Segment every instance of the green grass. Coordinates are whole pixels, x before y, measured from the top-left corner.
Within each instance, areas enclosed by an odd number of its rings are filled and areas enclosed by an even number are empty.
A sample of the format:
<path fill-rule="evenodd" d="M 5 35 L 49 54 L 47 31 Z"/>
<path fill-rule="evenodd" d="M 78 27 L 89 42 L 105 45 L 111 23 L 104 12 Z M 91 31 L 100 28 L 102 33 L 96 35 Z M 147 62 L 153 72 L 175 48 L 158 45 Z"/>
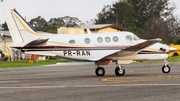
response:
<path fill-rule="evenodd" d="M 19 60 L 13 61 L 1 61 L 0 68 L 7 68 L 18 67 L 22 67 L 37 66 L 41 66 L 45 65 L 56 64 L 58 62 L 71 62 L 71 60 L 63 59 L 59 59 L 55 60 L 39 60 L 37 64 L 35 59 L 33 62 L 34 63 L 29 63 L 29 62 L 28 60 L 24 60 L 18 61 Z M 169 62 L 180 62 L 180 56 L 176 56 L 172 57 L 170 57 L 166 60 Z M 163 62 L 163 60 L 158 60 L 154 61 L 147 61 L 144 63 L 154 63 Z M 141 63 L 139 62 L 134 62 L 137 63 Z"/>
<path fill-rule="evenodd" d="M 180 56 L 172 56 L 168 58 L 167 61 L 170 62 L 180 62 Z M 163 62 L 163 60 L 156 60 L 152 61 L 145 61 L 145 63 L 156 63 Z M 141 63 L 138 61 L 136 62 L 134 63 Z"/>
<path fill-rule="evenodd" d="M 56 64 L 58 62 L 71 62 L 71 60 L 63 59 L 58 59 L 56 60 L 39 60 L 37 64 L 35 59 L 34 61 L 33 59 L 33 63 L 29 63 L 29 61 L 28 60 L 24 60 L 18 61 L 20 60 L 12 61 L 1 61 L 0 68 L 5 68 L 18 67 L 22 67 L 37 66 L 41 66 L 45 65 Z"/>

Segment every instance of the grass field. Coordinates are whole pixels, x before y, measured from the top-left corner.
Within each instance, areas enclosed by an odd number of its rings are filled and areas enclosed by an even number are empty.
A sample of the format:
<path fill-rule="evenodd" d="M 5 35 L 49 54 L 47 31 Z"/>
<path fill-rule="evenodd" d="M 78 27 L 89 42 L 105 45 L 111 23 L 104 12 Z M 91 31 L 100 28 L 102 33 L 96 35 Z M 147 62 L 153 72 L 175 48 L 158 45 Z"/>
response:
<path fill-rule="evenodd" d="M 180 56 L 173 56 L 171 57 L 170 57 L 166 60 L 169 62 L 180 62 Z M 147 63 L 154 63 L 163 62 L 163 60 L 156 60 L 152 61 L 144 61 Z M 139 63 L 141 62 L 137 62 L 135 63 Z"/>
<path fill-rule="evenodd" d="M 15 61 L 1 61 L 0 68 L 8 68 L 17 67 L 21 67 L 36 66 L 41 66 L 45 65 L 56 64 L 58 62 L 71 62 L 71 60 L 63 59 L 59 59 L 55 60 L 39 60 L 37 64 L 35 59 L 33 62 L 34 63 L 29 63 L 29 61 L 28 60 L 24 60 L 18 61 L 19 60 Z M 170 57 L 166 60 L 169 62 L 180 62 L 180 56 L 176 56 L 174 57 Z M 155 61 L 147 61 L 147 63 L 152 63 L 163 62 L 163 60 L 159 60 Z M 137 62 L 135 63 L 139 63 L 141 62 Z"/>
<path fill-rule="evenodd" d="M 29 63 L 29 61 L 28 60 L 24 60 L 18 61 L 20 60 L 12 61 L 1 61 L 0 68 L 6 68 L 17 67 L 21 67 L 36 66 L 40 66 L 52 64 L 56 64 L 58 62 L 71 62 L 71 60 L 63 59 L 58 59 L 56 60 L 39 60 L 37 64 L 35 59 L 34 61 L 33 59 L 33 63 Z"/>

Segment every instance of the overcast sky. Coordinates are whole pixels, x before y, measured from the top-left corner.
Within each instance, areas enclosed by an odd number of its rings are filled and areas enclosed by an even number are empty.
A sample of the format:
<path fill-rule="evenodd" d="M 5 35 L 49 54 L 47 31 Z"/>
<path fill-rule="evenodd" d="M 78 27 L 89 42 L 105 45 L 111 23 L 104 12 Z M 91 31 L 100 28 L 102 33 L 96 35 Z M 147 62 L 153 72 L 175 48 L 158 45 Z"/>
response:
<path fill-rule="evenodd" d="M 24 18 L 26 15 L 27 20 L 29 20 L 36 17 L 40 15 L 46 19 L 46 21 L 49 21 L 50 18 L 55 18 L 59 17 L 68 16 L 77 17 L 84 22 L 88 20 L 96 18 L 96 15 L 102 10 L 103 6 L 108 4 L 112 4 L 113 1 L 118 1 L 116 0 L 3 0 L 3 2 L 0 2 L 0 23 L 4 23 L 5 20 L 3 15 L 2 13 L 2 9 L 11 9 L 16 8 L 16 9 Z M 176 15 L 180 15 L 180 0 L 172 0 L 170 1 L 175 2 L 178 8 L 175 13 Z"/>

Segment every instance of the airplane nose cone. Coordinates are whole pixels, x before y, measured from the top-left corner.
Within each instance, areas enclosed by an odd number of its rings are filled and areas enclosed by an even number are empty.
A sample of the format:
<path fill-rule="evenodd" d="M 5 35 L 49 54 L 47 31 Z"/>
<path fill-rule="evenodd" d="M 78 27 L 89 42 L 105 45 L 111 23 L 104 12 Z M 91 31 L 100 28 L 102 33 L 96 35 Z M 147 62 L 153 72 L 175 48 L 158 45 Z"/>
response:
<path fill-rule="evenodd" d="M 176 51 L 177 49 L 173 47 L 169 47 L 169 51 L 172 52 Z"/>

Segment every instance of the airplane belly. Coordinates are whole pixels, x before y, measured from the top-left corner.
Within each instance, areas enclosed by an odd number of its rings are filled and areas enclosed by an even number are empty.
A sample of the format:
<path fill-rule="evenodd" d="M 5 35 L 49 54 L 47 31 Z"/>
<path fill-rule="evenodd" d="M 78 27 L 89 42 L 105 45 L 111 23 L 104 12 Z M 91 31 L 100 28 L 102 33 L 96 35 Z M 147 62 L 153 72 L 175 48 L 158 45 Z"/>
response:
<path fill-rule="evenodd" d="M 139 54 L 135 55 L 128 56 L 118 57 L 107 57 L 108 59 L 119 60 L 129 60 L 140 61 L 144 61 L 157 60 L 167 59 L 168 57 L 168 55 L 166 54 Z"/>
<path fill-rule="evenodd" d="M 120 50 L 64 50 L 62 51 L 36 51 L 24 52 L 27 54 L 33 54 L 40 55 L 51 56 L 55 56 L 68 59 L 87 61 L 97 61 L 105 57 L 114 53 L 118 52 Z"/>
<path fill-rule="evenodd" d="M 68 50 L 66 51 L 59 51 L 57 54 L 57 56 L 64 58 L 66 58 L 78 60 L 83 60 L 92 61 L 96 61 L 101 59 L 108 55 L 115 53 L 120 50 Z"/>

